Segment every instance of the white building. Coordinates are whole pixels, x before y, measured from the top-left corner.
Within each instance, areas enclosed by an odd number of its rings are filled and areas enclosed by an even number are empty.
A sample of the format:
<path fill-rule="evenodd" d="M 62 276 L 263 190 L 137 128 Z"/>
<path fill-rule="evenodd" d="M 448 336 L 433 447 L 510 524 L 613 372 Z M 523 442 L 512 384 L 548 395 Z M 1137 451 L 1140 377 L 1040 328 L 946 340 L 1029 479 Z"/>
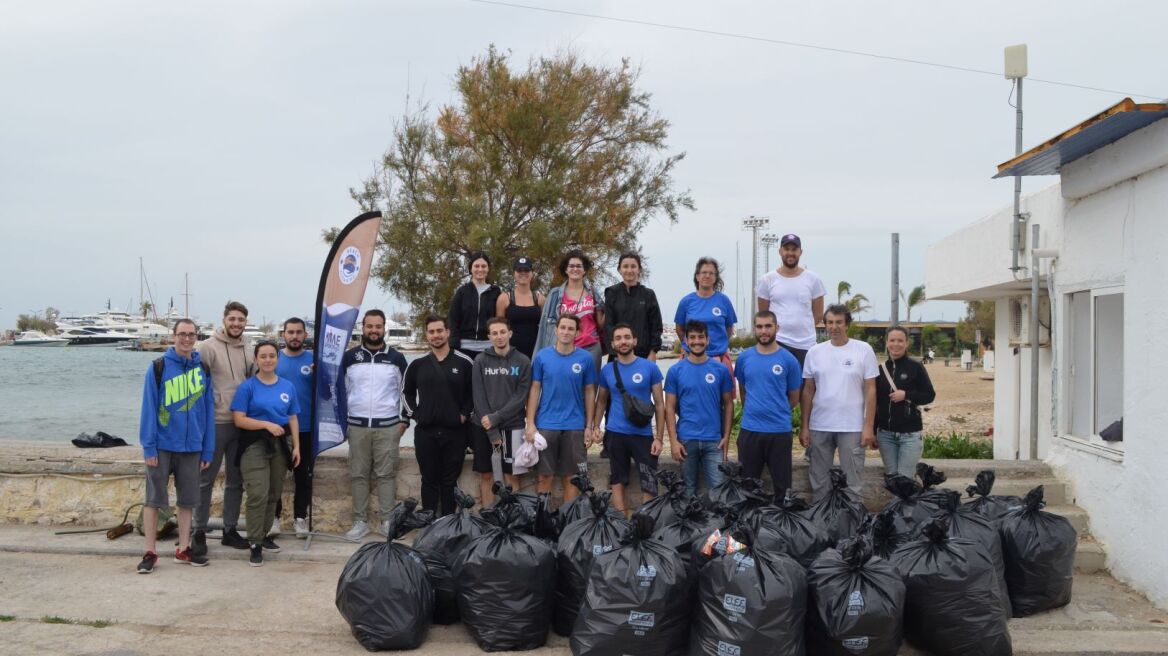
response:
<path fill-rule="evenodd" d="M 1028 324 L 1032 246 L 1056 254 L 1038 267 L 1041 282 L 1038 453 L 1067 481 L 1076 503 L 1090 513 L 1092 533 L 1105 545 L 1112 574 L 1143 592 L 1159 606 L 1168 606 L 1168 464 L 1168 119 L 1168 104 L 1139 105 L 1128 99 L 1000 166 L 998 176 L 1059 174 L 1059 183 L 1023 198 L 1021 212 L 1029 215 L 1025 229 L 1027 243 L 1034 223 L 1040 226 L 1040 244 L 1025 243 L 1017 277 L 1011 270 L 1010 234 L 1012 206 L 989 215 L 932 246 L 927 254 L 926 285 L 929 299 L 996 300 L 994 454 L 999 459 L 1029 458 L 1031 358 Z M 1124 441 L 1107 443 L 1098 436 L 1103 429 L 1122 417 Z"/>

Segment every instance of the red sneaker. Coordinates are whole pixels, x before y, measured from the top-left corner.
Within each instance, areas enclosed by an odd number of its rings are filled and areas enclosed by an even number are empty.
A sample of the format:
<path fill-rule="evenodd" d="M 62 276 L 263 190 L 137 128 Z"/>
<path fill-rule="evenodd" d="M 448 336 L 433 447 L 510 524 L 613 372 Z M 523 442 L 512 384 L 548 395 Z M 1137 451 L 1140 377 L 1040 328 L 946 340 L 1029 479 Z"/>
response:
<path fill-rule="evenodd" d="M 209 562 L 207 556 L 198 555 L 194 555 L 189 547 L 185 549 L 176 549 L 174 557 L 174 562 L 182 564 L 187 564 L 198 567 L 208 566 Z"/>
<path fill-rule="evenodd" d="M 158 560 L 158 557 L 156 553 L 152 551 L 146 551 L 137 568 L 137 572 L 140 574 L 148 574 L 152 572 Z"/>

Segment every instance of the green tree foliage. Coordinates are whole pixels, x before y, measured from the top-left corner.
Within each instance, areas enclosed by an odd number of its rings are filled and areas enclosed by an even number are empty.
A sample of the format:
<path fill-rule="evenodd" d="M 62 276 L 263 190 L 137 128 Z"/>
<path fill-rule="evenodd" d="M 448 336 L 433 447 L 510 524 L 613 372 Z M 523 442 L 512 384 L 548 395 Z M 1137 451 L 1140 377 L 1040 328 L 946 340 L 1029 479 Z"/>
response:
<path fill-rule="evenodd" d="M 911 322 L 911 317 L 912 309 L 922 304 L 927 300 L 924 285 L 918 285 L 912 289 L 906 297 L 902 289 L 900 295 L 904 303 L 906 312 L 906 323 Z"/>
<path fill-rule="evenodd" d="M 39 331 L 49 335 L 57 333 L 55 323 L 48 319 L 43 319 L 36 315 L 19 314 L 17 322 L 17 330 L 22 332 L 33 330 Z"/>
<path fill-rule="evenodd" d="M 866 295 L 859 293 L 852 294 L 852 285 L 846 281 L 840 281 L 837 285 L 837 304 L 842 304 L 846 306 L 855 319 L 860 314 L 871 310 L 870 302 Z"/>
<path fill-rule="evenodd" d="M 467 278 L 466 254 L 480 249 L 492 257 L 494 279 L 510 276 L 509 262 L 521 253 L 535 259 L 538 283 L 551 283 L 555 261 L 567 250 L 577 246 L 589 254 L 598 268 L 607 268 L 622 250 L 636 248 L 638 232 L 652 216 L 676 222 L 681 210 L 695 207 L 689 193 L 673 191 L 672 172 L 685 153 L 663 155 L 669 124 L 650 109 L 650 94 L 637 89 L 638 73 L 626 60 L 616 68 L 587 64 L 569 52 L 530 61 L 524 70 L 514 69 L 508 55 L 492 47 L 456 72 L 456 104 L 442 107 L 432 120 L 425 107 L 402 118 L 395 128 L 392 143 L 374 174 L 349 192 L 363 210 L 380 209 L 385 213 L 378 262 L 374 274 L 383 287 L 409 303 L 415 313 L 433 309 L 444 312 L 456 287 Z M 327 242 L 337 234 L 326 230 L 322 235 Z"/>
<path fill-rule="evenodd" d="M 976 331 L 981 330 L 983 340 L 992 340 L 994 336 L 995 313 L 996 303 L 992 300 L 984 300 L 980 301 L 966 301 L 966 316 L 958 322 L 956 332 L 958 342 L 962 344 L 974 344 L 976 340 Z"/>
<path fill-rule="evenodd" d="M 921 335 L 922 351 L 932 348 L 939 355 L 953 354 L 953 341 L 939 327 L 934 324 L 928 324 L 923 326 Z"/>

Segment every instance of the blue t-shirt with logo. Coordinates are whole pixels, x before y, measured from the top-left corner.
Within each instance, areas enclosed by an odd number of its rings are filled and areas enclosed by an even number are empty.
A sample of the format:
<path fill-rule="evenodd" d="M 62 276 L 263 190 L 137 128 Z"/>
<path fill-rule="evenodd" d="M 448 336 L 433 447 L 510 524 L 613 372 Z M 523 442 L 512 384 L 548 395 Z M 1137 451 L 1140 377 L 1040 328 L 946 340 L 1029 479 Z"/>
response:
<path fill-rule="evenodd" d="M 707 352 L 710 356 L 720 356 L 729 349 L 729 331 L 738 320 L 730 298 L 721 292 L 716 292 L 708 298 L 702 298 L 695 291 L 683 297 L 679 304 L 673 322 L 683 329 L 687 321 L 697 320 L 706 324 L 709 337 Z"/>
<path fill-rule="evenodd" d="M 741 428 L 757 432 L 778 433 L 791 432 L 791 409 L 788 398 L 788 392 L 800 389 L 802 385 L 802 373 L 798 361 L 788 350 L 780 348 L 776 353 L 760 354 L 755 346 L 741 353 L 735 364 L 735 376 L 746 388 L 746 400 L 742 415 Z"/>
<path fill-rule="evenodd" d="M 625 415 L 623 399 L 617 385 L 612 361 L 602 368 L 599 385 L 610 392 L 606 429 L 618 433 L 641 436 L 652 436 L 652 424 L 639 427 L 630 422 Z M 621 380 L 626 392 L 647 402 L 652 402 L 652 386 L 662 383 L 663 377 L 659 368 L 655 363 L 637 356 L 634 363 L 629 365 L 620 364 Z"/>
<path fill-rule="evenodd" d="M 715 441 L 721 439 L 722 414 L 722 394 L 733 392 L 733 381 L 729 369 L 720 362 L 710 359 L 700 364 L 695 364 L 685 358 L 670 368 L 664 386 L 665 393 L 677 396 L 677 435 L 680 440 L 698 440 Z"/>
<path fill-rule="evenodd" d="M 314 403 L 312 398 L 313 364 L 313 352 L 305 350 L 296 356 L 287 356 L 282 350 L 279 355 L 276 371 L 278 376 L 292 383 L 296 390 L 300 408 L 297 414 L 300 433 L 312 432 L 313 407 Z"/>
<path fill-rule="evenodd" d="M 231 411 L 242 411 L 250 418 L 272 422 L 282 426 L 287 425 L 290 416 L 299 414 L 300 407 L 295 388 L 291 382 L 280 377 L 270 385 L 262 382 L 256 376 L 252 376 L 239 385 L 230 407 Z"/>
<path fill-rule="evenodd" d="M 541 394 L 536 416 L 536 428 L 554 430 L 583 430 L 586 426 L 586 416 L 584 404 L 584 386 L 597 384 L 597 375 L 591 354 L 585 350 L 576 347 L 569 355 L 561 355 L 553 345 L 538 351 L 532 363 L 532 381 L 541 383 Z"/>

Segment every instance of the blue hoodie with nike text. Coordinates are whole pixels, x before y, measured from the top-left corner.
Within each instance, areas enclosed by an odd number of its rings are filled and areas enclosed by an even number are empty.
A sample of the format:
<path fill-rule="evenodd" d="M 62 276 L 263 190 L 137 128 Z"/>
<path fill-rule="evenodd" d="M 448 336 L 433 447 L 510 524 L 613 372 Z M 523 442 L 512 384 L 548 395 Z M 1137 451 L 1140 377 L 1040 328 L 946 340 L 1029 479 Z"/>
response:
<path fill-rule="evenodd" d="M 201 462 L 211 462 L 214 456 L 215 440 L 215 411 L 211 380 L 203 366 L 198 352 L 193 352 L 191 358 L 182 358 L 172 346 L 164 353 L 161 385 L 156 381 L 153 364 L 146 372 L 140 421 L 140 442 L 146 458 L 156 457 L 159 450 L 184 453 L 199 452 Z"/>

